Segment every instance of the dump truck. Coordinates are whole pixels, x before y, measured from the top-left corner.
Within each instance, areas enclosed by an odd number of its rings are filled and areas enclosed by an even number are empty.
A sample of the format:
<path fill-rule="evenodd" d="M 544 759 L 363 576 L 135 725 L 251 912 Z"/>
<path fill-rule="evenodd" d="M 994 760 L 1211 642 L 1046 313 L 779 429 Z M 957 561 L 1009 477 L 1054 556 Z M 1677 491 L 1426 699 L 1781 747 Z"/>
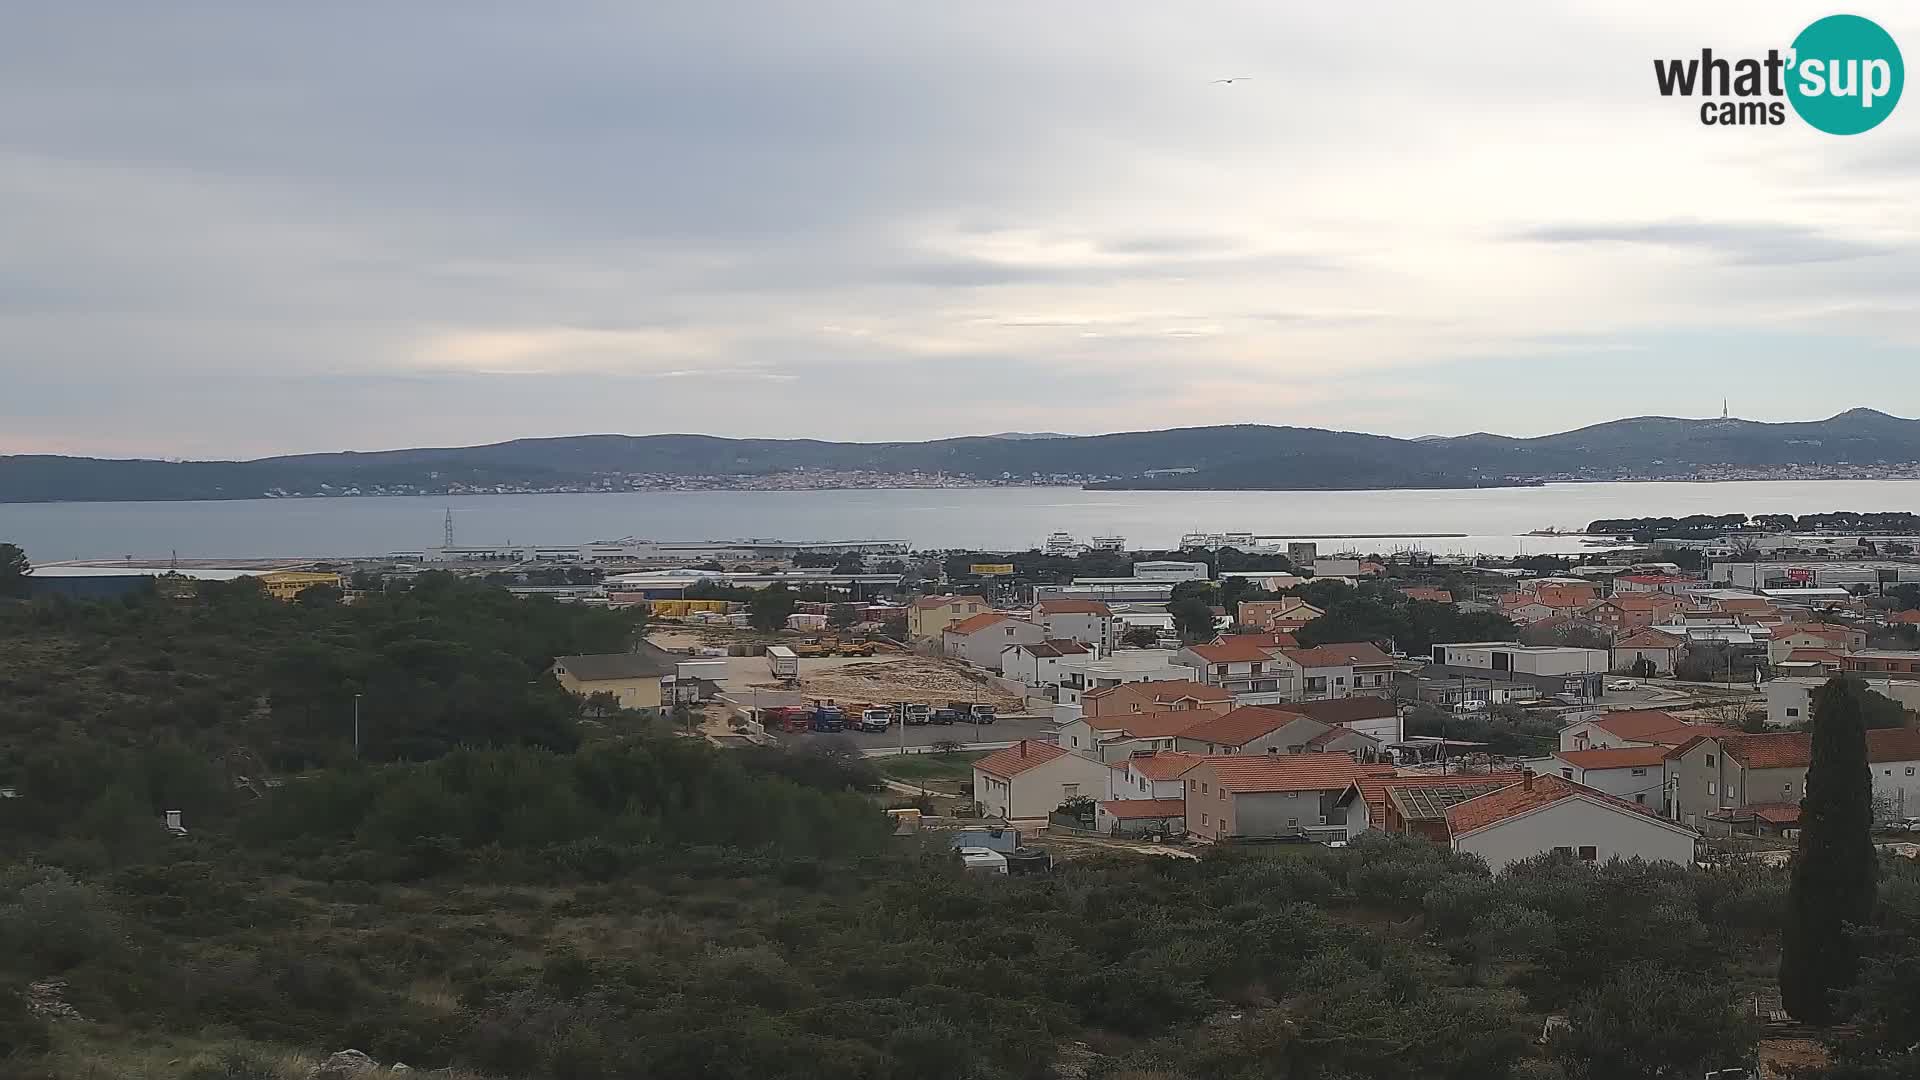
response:
<path fill-rule="evenodd" d="M 838 644 L 836 650 L 839 655 L 845 657 L 872 657 L 875 653 L 874 643 L 867 641 L 858 642 L 842 642 Z"/>
<path fill-rule="evenodd" d="M 810 639 L 799 642 L 790 647 L 796 657 L 817 658 L 832 655 L 833 650 L 827 645 L 817 640 Z"/>
<path fill-rule="evenodd" d="M 882 707 L 870 707 L 861 711 L 858 727 L 860 731 L 871 733 L 885 733 L 889 728 L 892 721 L 892 714 L 890 710 Z"/>
<path fill-rule="evenodd" d="M 996 719 L 996 711 L 994 705 L 963 701 L 950 701 L 949 706 L 957 715 L 958 722 L 984 724 L 993 724 Z"/>
<path fill-rule="evenodd" d="M 793 650 L 785 646 L 770 646 L 766 651 L 769 669 L 773 677 L 783 680 L 797 680 L 799 675 L 798 657 Z"/>
<path fill-rule="evenodd" d="M 811 719 L 811 730 L 820 733 L 838 733 L 844 731 L 846 724 L 845 714 L 837 705 L 821 704 L 814 708 Z"/>

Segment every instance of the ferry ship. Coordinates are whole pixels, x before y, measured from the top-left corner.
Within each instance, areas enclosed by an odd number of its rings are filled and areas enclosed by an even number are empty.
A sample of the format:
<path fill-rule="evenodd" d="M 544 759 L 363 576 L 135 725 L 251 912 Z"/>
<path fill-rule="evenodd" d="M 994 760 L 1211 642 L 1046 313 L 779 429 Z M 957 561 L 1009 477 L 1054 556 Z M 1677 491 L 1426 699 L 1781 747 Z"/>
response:
<path fill-rule="evenodd" d="M 1079 554 L 1083 547 L 1069 532 L 1053 532 L 1047 538 L 1042 549 L 1044 554 L 1051 556 L 1070 557 Z"/>
<path fill-rule="evenodd" d="M 1250 532 L 1191 532 L 1181 536 L 1180 549 L 1199 548 L 1215 549 L 1229 547 L 1244 553 L 1280 553 L 1285 550 L 1281 545 L 1266 541 Z"/>

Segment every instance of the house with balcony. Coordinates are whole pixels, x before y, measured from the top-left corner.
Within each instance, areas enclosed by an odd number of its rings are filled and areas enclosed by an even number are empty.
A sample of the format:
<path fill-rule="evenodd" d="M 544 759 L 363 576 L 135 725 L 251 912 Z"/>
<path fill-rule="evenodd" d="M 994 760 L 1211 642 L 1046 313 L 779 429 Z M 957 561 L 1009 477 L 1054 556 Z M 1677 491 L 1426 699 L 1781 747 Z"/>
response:
<path fill-rule="evenodd" d="M 1392 697 L 1395 668 L 1393 659 L 1370 642 L 1331 643 L 1311 648 L 1278 650 L 1276 656 L 1294 690 L 1292 700 L 1305 701 L 1362 695 Z"/>
<path fill-rule="evenodd" d="M 1222 689 L 1236 696 L 1257 694 L 1266 696 L 1261 700 L 1291 700 L 1296 692 L 1295 669 L 1276 659 L 1280 651 L 1246 639 L 1243 635 L 1223 639 L 1221 644 L 1189 645 L 1175 654 L 1174 661 L 1193 670 L 1197 681 Z"/>

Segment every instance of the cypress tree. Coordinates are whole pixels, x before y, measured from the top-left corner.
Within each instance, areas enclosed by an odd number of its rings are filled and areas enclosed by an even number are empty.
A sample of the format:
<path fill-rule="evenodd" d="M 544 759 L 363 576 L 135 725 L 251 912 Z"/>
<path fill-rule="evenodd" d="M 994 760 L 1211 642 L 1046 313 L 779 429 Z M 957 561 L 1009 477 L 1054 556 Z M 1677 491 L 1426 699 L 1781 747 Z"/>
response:
<path fill-rule="evenodd" d="M 1836 993 L 1853 985 L 1858 959 L 1846 927 L 1868 922 L 1874 908 L 1877 871 L 1876 856 L 1870 836 L 1872 820 L 1872 779 L 1866 751 L 1864 686 L 1855 680 L 1835 677 L 1813 695 L 1812 754 L 1801 811 L 1801 830 L 1793 866 L 1779 980 L 1784 1008 L 1802 1022 L 1824 1025 L 1836 1019 Z"/>

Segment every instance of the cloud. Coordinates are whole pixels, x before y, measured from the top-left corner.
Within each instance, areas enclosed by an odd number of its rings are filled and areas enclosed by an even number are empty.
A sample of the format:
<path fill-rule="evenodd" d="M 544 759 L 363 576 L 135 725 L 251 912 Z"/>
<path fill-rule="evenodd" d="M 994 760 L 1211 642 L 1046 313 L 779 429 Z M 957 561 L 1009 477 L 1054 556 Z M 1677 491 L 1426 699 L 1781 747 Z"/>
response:
<path fill-rule="evenodd" d="M 1534 432 L 1606 419 L 1618 399 L 1585 391 L 1611 355 L 1692 371 L 1762 327 L 1816 347 L 1827 385 L 1901 390 L 1884 352 L 1920 341 L 1909 299 L 1920 276 L 1920 126 L 1899 119 L 1855 140 L 1822 140 L 1799 128 L 1712 132 L 1654 92 L 1647 59 L 1699 48 L 1762 49 L 1798 27 L 1645 1 L 1512 5 L 1497 36 L 1450 8 L 1400 11 L 1391 32 L 1347 10 L 1224 0 L 1207 17 L 1141 0 L 907 6 L 890 0 L 762 0 L 747 24 L 724 6 L 569 0 L 557 11 L 428 0 L 276 8 L 109 0 L 106 9 L 44 4 L 11 18 L 0 44 L 0 423 L 9 447 L 212 455 L 486 441 L 526 434 L 657 430 L 889 440 L 1017 429 L 1124 430 L 1209 422 L 1271 422 L 1417 433 L 1490 427 L 1489 408 Z M 1804 394 L 1787 378 L 1753 390 L 1752 415 L 1800 416 Z M 1920 40 L 1920 14 L 1882 19 L 1896 37 Z M 1525 363 L 1526 378 L 1475 379 Z"/>
<path fill-rule="evenodd" d="M 1881 244 L 1852 240 L 1804 226 L 1771 224 L 1670 221 L 1623 225 L 1568 225 L 1537 228 L 1521 233 L 1520 238 L 1553 244 L 1618 244 L 1641 245 L 1704 253 L 1726 262 L 1738 264 L 1783 265 L 1841 261 L 1890 255 L 1897 249 Z"/>

